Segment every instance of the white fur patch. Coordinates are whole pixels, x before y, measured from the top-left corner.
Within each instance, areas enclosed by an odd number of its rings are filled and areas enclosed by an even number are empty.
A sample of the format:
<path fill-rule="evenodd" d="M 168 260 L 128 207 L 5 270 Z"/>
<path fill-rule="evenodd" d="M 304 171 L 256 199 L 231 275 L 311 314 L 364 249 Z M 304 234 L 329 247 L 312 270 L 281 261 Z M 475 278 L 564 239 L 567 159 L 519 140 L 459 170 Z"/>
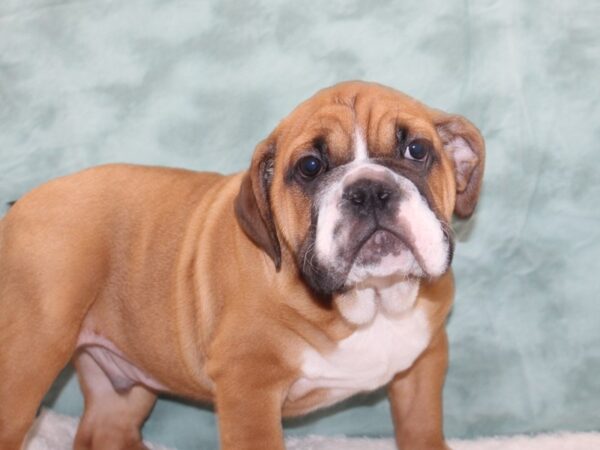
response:
<path fill-rule="evenodd" d="M 337 308 L 346 321 L 352 324 L 359 325 L 365 325 L 372 321 L 377 311 L 377 293 L 373 287 L 357 287 L 351 291 L 335 297 L 334 301 Z"/>
<path fill-rule="evenodd" d="M 405 279 L 397 275 L 392 275 L 380 278 L 371 278 L 345 293 L 334 297 L 335 306 L 346 321 L 352 324 L 362 326 L 371 322 L 380 309 L 386 316 L 397 316 L 407 311 L 414 306 L 418 294 L 420 283 L 417 278 Z"/>
<path fill-rule="evenodd" d="M 359 127 L 357 125 L 354 132 L 354 161 L 364 161 L 369 159 L 368 152 L 367 144 L 364 135 Z"/>
<path fill-rule="evenodd" d="M 425 312 L 419 308 L 413 308 L 398 317 L 390 317 L 378 312 L 372 322 L 356 330 L 353 334 L 337 343 L 335 350 L 321 354 L 316 348 L 308 347 L 303 352 L 300 378 L 291 386 L 288 396 L 291 401 L 301 398 L 316 389 L 325 389 L 329 392 L 323 404 L 314 407 L 320 407 L 340 401 L 359 392 L 372 391 L 388 383 L 394 375 L 409 368 L 428 345 L 430 338 L 429 324 Z"/>
<path fill-rule="evenodd" d="M 401 188 L 405 198 L 400 202 L 400 206 L 398 219 L 403 221 L 407 224 L 414 241 L 414 245 L 421 258 L 420 263 L 425 267 L 422 267 L 429 276 L 439 276 L 447 269 L 449 244 L 445 236 L 440 222 L 434 213 L 429 207 L 415 185 L 407 179 L 399 176 L 400 180 Z"/>
<path fill-rule="evenodd" d="M 386 315 L 395 316 L 402 314 L 414 306 L 419 291 L 420 283 L 418 279 L 412 279 L 393 282 L 398 277 L 388 277 L 380 282 L 377 288 L 378 297 L 383 311 Z"/>
<path fill-rule="evenodd" d="M 334 187 L 326 192 L 318 201 L 318 210 L 317 229 L 315 241 L 315 254 L 324 261 L 328 261 L 332 259 L 336 249 L 333 237 L 336 225 L 341 218 L 341 215 L 337 205 L 341 197 L 341 189 Z"/>

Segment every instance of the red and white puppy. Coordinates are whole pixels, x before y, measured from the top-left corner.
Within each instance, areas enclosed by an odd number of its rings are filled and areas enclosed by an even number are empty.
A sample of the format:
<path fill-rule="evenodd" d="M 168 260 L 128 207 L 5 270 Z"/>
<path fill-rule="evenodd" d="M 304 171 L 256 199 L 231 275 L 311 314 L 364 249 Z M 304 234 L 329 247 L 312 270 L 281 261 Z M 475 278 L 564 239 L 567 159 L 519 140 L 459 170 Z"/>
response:
<path fill-rule="evenodd" d="M 388 384 L 397 441 L 403 450 L 443 449 L 441 393 L 447 364 L 447 341 L 444 324 L 453 299 L 451 215 L 471 216 L 479 195 L 484 163 L 484 142 L 478 130 L 465 118 L 436 111 L 392 89 L 376 84 L 349 81 L 321 91 L 294 110 L 256 149 L 249 171 L 229 176 L 181 170 L 124 165 L 101 166 L 49 182 L 19 200 L 0 223 L 0 449 L 19 450 L 41 400 L 62 368 L 73 358 L 85 398 L 85 411 L 75 440 L 75 449 L 144 449 L 139 430 L 160 392 L 216 403 L 222 449 L 283 449 L 282 416 L 298 415 Z"/>

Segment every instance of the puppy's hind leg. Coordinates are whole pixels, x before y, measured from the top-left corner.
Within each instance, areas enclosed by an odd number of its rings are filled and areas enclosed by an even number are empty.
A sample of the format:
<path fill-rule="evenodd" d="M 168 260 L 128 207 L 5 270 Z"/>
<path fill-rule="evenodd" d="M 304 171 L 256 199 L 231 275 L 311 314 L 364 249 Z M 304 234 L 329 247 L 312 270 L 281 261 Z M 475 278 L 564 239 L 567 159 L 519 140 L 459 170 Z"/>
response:
<path fill-rule="evenodd" d="M 0 223 L 0 450 L 19 450 L 34 418 L 41 401 L 60 371 L 65 367 L 74 353 L 81 325 L 97 291 L 94 281 L 74 274 L 74 260 L 62 245 L 57 251 L 50 251 L 52 246 L 62 244 L 55 236 L 38 243 L 40 233 L 34 233 L 25 226 L 18 224 L 7 227 L 10 223 L 3 219 Z"/>
<path fill-rule="evenodd" d="M 74 450 L 147 450 L 142 441 L 140 429 L 156 401 L 156 394 L 140 385 L 134 385 L 124 392 L 117 392 L 106 374 L 89 353 L 84 350 L 77 353 L 75 363 L 81 388 L 84 394 L 85 408 L 77 433 L 74 446 Z"/>
<path fill-rule="evenodd" d="M 55 316 L 59 311 L 45 311 L 40 302 L 25 293 L 17 294 L 12 286 L 7 287 L 0 276 L 0 450 L 18 450 L 34 418 L 41 401 L 60 371 L 66 366 L 75 349 L 79 326 L 77 322 L 79 318 L 67 315 L 62 320 Z"/>

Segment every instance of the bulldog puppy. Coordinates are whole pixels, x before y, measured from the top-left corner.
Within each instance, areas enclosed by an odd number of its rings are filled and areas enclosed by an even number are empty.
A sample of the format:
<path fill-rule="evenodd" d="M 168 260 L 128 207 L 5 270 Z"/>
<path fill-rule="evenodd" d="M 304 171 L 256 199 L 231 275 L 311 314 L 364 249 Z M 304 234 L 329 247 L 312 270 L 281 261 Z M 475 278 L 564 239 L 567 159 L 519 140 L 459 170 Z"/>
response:
<path fill-rule="evenodd" d="M 448 347 L 444 324 L 453 299 L 451 214 L 470 217 L 477 203 L 484 166 L 484 142 L 478 130 L 465 118 L 434 110 L 395 90 L 372 83 L 346 82 L 321 91 L 300 105 L 256 148 L 249 171 L 229 176 L 173 169 L 123 165 L 102 166 L 51 181 L 17 201 L 0 223 L 0 449 L 19 450 L 41 400 L 62 368 L 73 359 L 86 402 L 74 445 L 77 450 L 144 449 L 139 430 L 160 392 L 216 404 L 222 450 L 284 449 L 281 417 L 300 415 L 387 384 L 398 446 L 404 450 L 447 449 L 442 432 L 442 387 L 446 371 Z"/>

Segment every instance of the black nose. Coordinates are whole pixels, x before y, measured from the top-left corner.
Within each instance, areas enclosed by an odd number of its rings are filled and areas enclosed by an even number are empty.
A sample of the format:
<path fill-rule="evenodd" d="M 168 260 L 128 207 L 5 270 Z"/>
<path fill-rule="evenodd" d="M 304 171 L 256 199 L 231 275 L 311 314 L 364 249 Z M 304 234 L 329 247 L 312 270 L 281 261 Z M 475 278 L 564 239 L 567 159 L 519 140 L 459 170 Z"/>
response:
<path fill-rule="evenodd" d="M 393 202 L 398 196 L 398 189 L 392 184 L 388 182 L 368 179 L 362 179 L 353 183 L 346 187 L 343 194 L 343 198 L 348 206 L 358 212 L 362 212 L 366 213 L 379 210 L 380 211 L 388 209 Z"/>

